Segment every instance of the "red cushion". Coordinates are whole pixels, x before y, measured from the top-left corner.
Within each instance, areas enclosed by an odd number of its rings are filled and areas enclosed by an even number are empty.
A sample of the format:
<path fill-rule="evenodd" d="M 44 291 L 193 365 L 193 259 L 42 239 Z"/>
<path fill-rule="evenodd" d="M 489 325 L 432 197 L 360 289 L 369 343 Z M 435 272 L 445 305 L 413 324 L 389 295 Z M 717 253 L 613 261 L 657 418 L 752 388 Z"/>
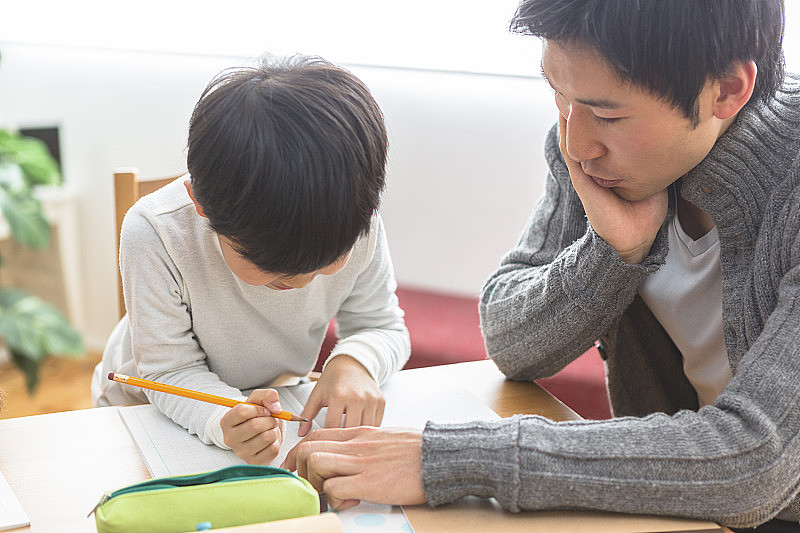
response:
<path fill-rule="evenodd" d="M 411 339 L 411 354 L 406 369 L 485 359 L 486 353 L 479 325 L 478 298 L 453 295 L 424 290 L 401 287 L 396 292 L 400 306 L 405 312 L 405 319 Z M 585 418 L 602 419 L 610 417 L 606 391 L 604 365 L 596 350 L 592 349 L 574 361 L 555 376 L 537 381 L 545 388 Z M 337 341 L 332 320 L 323 343 L 315 370 L 319 371 Z"/>

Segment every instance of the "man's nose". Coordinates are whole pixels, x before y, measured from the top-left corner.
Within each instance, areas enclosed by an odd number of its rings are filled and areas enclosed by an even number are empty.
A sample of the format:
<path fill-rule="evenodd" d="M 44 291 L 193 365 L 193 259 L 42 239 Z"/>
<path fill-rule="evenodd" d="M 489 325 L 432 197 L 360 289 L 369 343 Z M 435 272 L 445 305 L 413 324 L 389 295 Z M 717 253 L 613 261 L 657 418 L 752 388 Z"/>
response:
<path fill-rule="evenodd" d="M 592 118 L 587 116 L 586 112 L 577 111 L 573 106 L 567 119 L 566 146 L 569 157 L 575 161 L 582 162 L 600 157 L 605 153 L 605 149 L 596 132 L 596 126 L 591 123 Z"/>

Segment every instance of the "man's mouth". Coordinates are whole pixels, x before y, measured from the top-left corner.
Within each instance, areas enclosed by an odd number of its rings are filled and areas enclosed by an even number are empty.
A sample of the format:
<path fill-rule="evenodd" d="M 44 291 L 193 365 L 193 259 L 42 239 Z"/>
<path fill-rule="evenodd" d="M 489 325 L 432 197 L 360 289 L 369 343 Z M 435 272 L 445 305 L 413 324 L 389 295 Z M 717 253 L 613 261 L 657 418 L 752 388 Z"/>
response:
<path fill-rule="evenodd" d="M 617 186 L 621 180 L 615 179 L 607 179 L 592 175 L 588 176 L 598 185 L 605 188 L 611 188 Z"/>

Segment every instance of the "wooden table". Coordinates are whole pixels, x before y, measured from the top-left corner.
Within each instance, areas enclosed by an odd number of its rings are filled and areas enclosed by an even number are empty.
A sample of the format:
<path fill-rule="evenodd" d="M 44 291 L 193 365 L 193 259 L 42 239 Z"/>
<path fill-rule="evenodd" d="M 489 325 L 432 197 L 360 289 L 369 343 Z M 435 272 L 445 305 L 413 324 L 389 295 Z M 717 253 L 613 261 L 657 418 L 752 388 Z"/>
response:
<path fill-rule="evenodd" d="M 149 475 L 114 406 L 19 418 L 0 420 L 0 468 L 27 513 L 32 525 L 19 531 L 72 533 L 70 532 L 95 532 L 94 518 L 87 516 L 104 492 L 147 479 Z M 406 508 L 406 513 L 416 533 L 431 531 L 507 531 L 510 524 L 524 525 L 520 520 L 528 520 L 527 531 L 558 531 L 548 520 L 553 518 L 571 526 L 566 531 L 578 532 L 580 523 L 597 525 L 605 520 L 615 528 L 607 531 L 668 531 L 680 525 L 683 530 L 726 531 L 712 524 L 666 519 L 654 519 L 592 513 L 505 513 L 489 501 L 476 499 L 432 510 L 424 506 Z M 507 381 L 490 360 L 428 368 L 424 372 L 434 374 L 440 372 L 464 385 L 502 416 L 518 413 L 539 414 L 555 420 L 578 419 L 578 415 L 536 384 Z M 634 529 L 618 529 L 620 522 Z M 603 531 L 595 527 L 585 531 Z"/>

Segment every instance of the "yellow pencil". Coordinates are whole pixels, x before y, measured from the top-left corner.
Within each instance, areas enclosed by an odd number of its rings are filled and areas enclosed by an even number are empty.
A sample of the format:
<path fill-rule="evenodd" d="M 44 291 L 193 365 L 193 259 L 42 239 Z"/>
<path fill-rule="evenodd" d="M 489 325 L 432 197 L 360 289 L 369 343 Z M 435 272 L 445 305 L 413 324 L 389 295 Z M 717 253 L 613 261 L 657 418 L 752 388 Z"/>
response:
<path fill-rule="evenodd" d="M 108 373 L 108 379 L 117 382 L 157 391 L 224 406 L 233 407 L 240 404 L 251 405 L 257 407 L 263 407 L 263 406 L 251 403 L 214 395 L 161 383 L 117 373 Z M 277 418 L 289 421 L 298 421 L 303 422 L 308 420 L 286 411 L 278 413 L 269 413 L 271 417 Z"/>

